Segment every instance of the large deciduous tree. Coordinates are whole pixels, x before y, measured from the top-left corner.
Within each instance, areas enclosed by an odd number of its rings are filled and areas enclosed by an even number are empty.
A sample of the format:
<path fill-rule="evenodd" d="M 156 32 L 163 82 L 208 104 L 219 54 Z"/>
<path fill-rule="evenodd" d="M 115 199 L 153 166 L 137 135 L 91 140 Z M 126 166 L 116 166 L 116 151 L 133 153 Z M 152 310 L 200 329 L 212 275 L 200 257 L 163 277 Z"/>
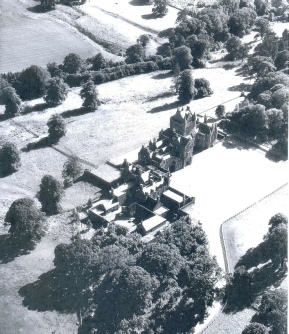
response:
<path fill-rule="evenodd" d="M 32 199 L 28 198 L 22 198 L 14 201 L 11 205 L 5 217 L 5 222 L 10 225 L 9 232 L 9 242 L 16 247 L 23 247 L 27 249 L 30 249 L 34 247 L 36 243 L 40 240 L 44 233 L 43 228 L 44 216 L 37 207 Z"/>
<path fill-rule="evenodd" d="M 173 61 L 174 65 L 172 66 L 176 67 L 178 65 L 181 71 L 192 68 L 191 66 L 193 59 L 190 48 L 189 48 L 186 46 L 180 46 L 182 47 L 175 48 L 173 54 Z"/>
<path fill-rule="evenodd" d="M 52 176 L 50 175 L 45 175 L 41 180 L 39 193 L 38 191 L 37 196 L 37 197 L 40 202 L 42 205 L 42 211 L 46 213 L 48 215 L 52 215 L 61 212 L 61 210 L 60 201 L 63 196 L 64 193 L 62 184 Z"/>
<path fill-rule="evenodd" d="M 65 135 L 66 132 L 64 119 L 60 116 L 61 115 L 56 114 L 52 116 L 51 116 L 47 123 L 48 129 L 48 137 L 51 143 L 56 143 L 61 137 Z"/>
<path fill-rule="evenodd" d="M 14 88 L 10 86 L 7 86 L 1 90 L 1 99 L 2 101 L 5 105 L 5 115 L 8 117 L 12 117 L 18 114 L 22 111 L 21 100 L 17 94 Z"/>
<path fill-rule="evenodd" d="M 70 156 L 66 162 L 65 162 L 63 167 L 62 176 L 66 179 L 70 180 L 71 179 L 73 180 L 80 176 L 82 172 L 82 168 L 81 164 L 76 156 Z"/>
<path fill-rule="evenodd" d="M 63 102 L 66 98 L 68 92 L 68 88 L 67 84 L 64 83 L 62 79 L 58 78 L 53 78 L 48 81 L 46 90 L 46 94 L 44 98 L 44 99 L 49 106 L 54 106 L 58 105 Z"/>
<path fill-rule="evenodd" d="M 21 165 L 20 154 L 20 153 L 15 144 L 8 142 L 7 141 L 0 149 L 0 170 L 3 175 L 7 175 L 14 172 L 18 170 Z"/>
<path fill-rule="evenodd" d="M 71 53 L 65 57 L 63 64 L 63 69 L 66 73 L 73 74 L 74 74 L 80 71 L 82 67 L 83 63 L 82 59 L 78 55 L 74 53 Z"/>
<path fill-rule="evenodd" d="M 142 62 L 145 56 L 145 51 L 142 45 L 138 43 L 136 44 L 131 46 L 127 49 L 125 53 L 126 57 L 125 61 L 127 64 L 131 64 L 139 62 Z"/>
<path fill-rule="evenodd" d="M 243 329 L 242 334 L 269 334 L 269 331 L 267 327 L 262 324 L 254 322 L 246 326 L 244 330 Z"/>
<path fill-rule="evenodd" d="M 245 45 L 242 44 L 240 39 L 236 36 L 232 36 L 226 43 L 226 48 L 228 52 L 227 59 L 230 60 L 242 59 L 247 56 L 248 52 L 248 50 Z"/>
<path fill-rule="evenodd" d="M 178 97 L 179 101 L 183 103 L 187 103 L 191 101 L 194 97 L 195 95 L 195 91 L 194 80 L 190 70 L 184 70 L 184 71 L 180 73 L 179 82 L 179 93 Z"/>
<path fill-rule="evenodd" d="M 152 9 L 152 13 L 158 16 L 162 17 L 166 15 L 168 11 L 167 4 L 167 0 L 154 0 L 154 5 Z"/>
<path fill-rule="evenodd" d="M 82 103 L 83 108 L 87 109 L 88 110 L 96 110 L 101 103 L 98 97 L 98 91 L 94 84 L 90 79 L 89 81 L 84 84 L 83 85 L 81 90 L 80 95 L 83 100 L 83 105 Z"/>

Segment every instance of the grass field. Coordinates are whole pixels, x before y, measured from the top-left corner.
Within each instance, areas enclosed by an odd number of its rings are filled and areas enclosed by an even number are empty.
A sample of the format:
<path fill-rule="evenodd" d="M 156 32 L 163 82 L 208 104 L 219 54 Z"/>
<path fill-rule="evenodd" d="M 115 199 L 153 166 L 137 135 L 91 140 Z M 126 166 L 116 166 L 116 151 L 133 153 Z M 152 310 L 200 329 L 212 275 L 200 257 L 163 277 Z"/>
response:
<path fill-rule="evenodd" d="M 224 268 L 224 263 L 222 250 L 220 240 L 219 229 L 222 222 L 259 200 L 279 187 L 287 182 L 288 162 L 282 162 L 277 163 L 267 159 L 263 151 L 249 149 L 236 142 L 235 148 L 229 148 L 221 143 L 199 154 L 194 156 L 192 164 L 184 169 L 173 174 L 171 185 L 189 195 L 196 197 L 196 203 L 189 213 L 198 216 L 208 237 L 209 242 L 212 254 L 216 255 L 220 266 Z M 276 208 L 275 204 L 268 201 L 267 206 L 268 212 L 274 212 Z M 287 196 L 282 198 L 282 203 L 287 200 Z M 263 229 L 260 233 L 263 235 Z"/>
<path fill-rule="evenodd" d="M 48 14 L 38 14 L 28 11 L 25 6 L 16 0 L 2 0 L 1 7 L 1 26 L 0 43 L 1 47 L 0 52 L 0 73 L 4 73 L 10 71 L 19 71 L 33 64 L 46 67 L 47 63 L 53 61 L 61 63 L 66 55 L 72 52 L 79 54 L 81 57 L 86 58 L 100 52 L 104 52 L 103 48 L 82 35 L 75 29 L 74 30 L 68 25 L 61 24 L 61 21 L 57 22 L 50 19 Z"/>
<path fill-rule="evenodd" d="M 233 271 L 236 264 L 242 255 L 244 255 L 249 248 L 256 247 L 263 240 L 263 236 L 267 233 L 269 219 L 275 214 L 279 212 L 286 214 L 288 217 L 288 186 L 286 186 L 257 204 L 236 217 L 223 224 L 223 232 L 227 253 L 229 269 Z"/>

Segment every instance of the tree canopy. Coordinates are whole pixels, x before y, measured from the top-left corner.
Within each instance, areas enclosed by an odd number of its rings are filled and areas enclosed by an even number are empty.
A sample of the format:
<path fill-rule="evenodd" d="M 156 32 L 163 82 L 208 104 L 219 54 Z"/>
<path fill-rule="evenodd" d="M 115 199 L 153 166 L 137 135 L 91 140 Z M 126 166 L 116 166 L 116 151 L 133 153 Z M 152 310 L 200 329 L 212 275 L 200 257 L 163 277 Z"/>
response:
<path fill-rule="evenodd" d="M 7 175 L 9 174 L 17 171 L 21 165 L 20 153 L 15 144 L 6 141 L 0 149 L 0 171 L 3 175 Z"/>
<path fill-rule="evenodd" d="M 66 132 L 64 119 L 58 114 L 53 114 L 49 119 L 47 123 L 48 129 L 48 136 L 51 143 L 56 143 L 61 137 L 65 135 Z"/>
<path fill-rule="evenodd" d="M 179 86 L 178 93 L 179 91 L 178 99 L 183 103 L 187 103 L 191 101 L 194 98 L 195 94 L 195 83 L 192 75 L 190 70 L 188 69 L 181 72 L 179 78 Z"/>
<path fill-rule="evenodd" d="M 66 98 L 68 92 L 68 88 L 67 83 L 66 85 L 61 78 L 56 77 L 51 79 L 47 82 L 47 84 L 46 93 L 44 99 L 49 106 L 54 106 L 58 105 L 63 102 Z"/>

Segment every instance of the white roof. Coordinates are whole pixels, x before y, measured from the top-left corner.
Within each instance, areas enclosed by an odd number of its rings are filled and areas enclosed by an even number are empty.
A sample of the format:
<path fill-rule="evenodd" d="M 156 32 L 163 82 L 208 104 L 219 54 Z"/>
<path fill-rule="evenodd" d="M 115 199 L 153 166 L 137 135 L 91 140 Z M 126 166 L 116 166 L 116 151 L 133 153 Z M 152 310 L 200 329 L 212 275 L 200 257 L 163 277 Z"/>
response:
<path fill-rule="evenodd" d="M 175 193 L 170 190 L 168 190 L 164 192 L 163 195 L 164 195 L 179 203 L 181 203 L 183 201 L 183 197 Z"/>
<path fill-rule="evenodd" d="M 116 180 L 120 178 L 121 174 L 120 171 L 113 167 L 107 164 L 103 164 L 103 165 L 98 166 L 98 168 L 89 171 L 89 172 L 94 175 L 108 182 L 111 182 Z"/>
<path fill-rule="evenodd" d="M 146 232 L 156 227 L 162 223 L 166 221 L 166 219 L 160 216 L 156 215 L 142 222 L 142 225 Z"/>
<path fill-rule="evenodd" d="M 138 159 L 138 154 L 141 148 L 140 147 L 138 148 L 133 150 L 117 157 L 113 158 L 112 157 L 109 161 L 112 165 L 117 166 L 121 165 L 124 161 L 126 159 L 128 163 L 133 163 L 137 161 Z"/>

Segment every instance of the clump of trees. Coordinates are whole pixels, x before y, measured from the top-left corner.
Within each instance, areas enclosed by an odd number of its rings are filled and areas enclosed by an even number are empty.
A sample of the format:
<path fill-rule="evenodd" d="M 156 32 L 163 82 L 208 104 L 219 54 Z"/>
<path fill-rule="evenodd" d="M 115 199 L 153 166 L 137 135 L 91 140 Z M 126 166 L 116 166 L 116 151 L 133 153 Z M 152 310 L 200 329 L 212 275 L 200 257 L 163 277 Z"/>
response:
<path fill-rule="evenodd" d="M 164 333 L 173 332 L 187 332 L 200 321 L 204 319 L 207 307 L 212 305 L 216 292 L 215 285 L 219 278 L 221 273 L 215 259 L 210 256 L 206 237 L 200 225 L 192 226 L 190 222 L 183 219 L 173 224 L 161 233 L 153 244 L 144 244 L 138 234 L 128 234 L 127 230 L 111 223 L 107 230 L 99 229 L 91 240 L 82 240 L 78 238 L 71 243 L 58 245 L 55 250 L 55 274 L 60 277 L 68 290 L 73 289 L 77 310 L 81 310 L 84 317 L 78 333 L 92 333 L 96 330 L 106 332 L 121 333 L 127 329 L 134 330 Z M 118 303 L 111 303 L 115 299 Z M 91 314 L 90 310 L 97 310 Z"/>
<path fill-rule="evenodd" d="M 40 189 L 37 194 L 37 197 L 42 206 L 42 211 L 49 215 L 60 213 L 61 211 L 60 201 L 64 194 L 63 187 L 63 185 L 51 175 L 46 175 L 41 179 L 40 188 Z"/>
<path fill-rule="evenodd" d="M 242 61 L 248 54 L 248 50 L 246 46 L 242 44 L 241 39 L 236 36 L 232 36 L 226 43 L 226 49 L 228 53 L 226 57 L 227 60 L 235 60 L 242 59 Z"/>
<path fill-rule="evenodd" d="M 9 142 L 5 142 L 0 149 L 0 170 L 1 174 L 5 176 L 15 172 L 20 168 L 21 164 L 21 162 L 20 153 L 15 144 Z"/>
<path fill-rule="evenodd" d="M 61 137 L 65 135 L 66 131 L 64 118 L 57 114 L 55 114 L 50 117 L 47 123 L 48 129 L 48 136 L 49 140 L 51 143 L 55 143 L 58 142 Z"/>

